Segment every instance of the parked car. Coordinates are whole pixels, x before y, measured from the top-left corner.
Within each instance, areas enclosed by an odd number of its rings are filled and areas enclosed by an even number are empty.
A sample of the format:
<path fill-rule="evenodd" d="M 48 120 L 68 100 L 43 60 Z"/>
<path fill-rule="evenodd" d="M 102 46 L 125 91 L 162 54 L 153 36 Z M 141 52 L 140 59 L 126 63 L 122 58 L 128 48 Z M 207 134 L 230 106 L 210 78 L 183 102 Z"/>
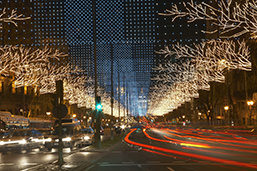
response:
<path fill-rule="evenodd" d="M 37 130 L 43 134 L 45 139 L 46 139 L 52 134 L 53 130 L 54 129 L 48 128 L 36 128 L 36 130 Z"/>
<path fill-rule="evenodd" d="M 5 153 L 6 153 L 9 151 L 21 151 L 25 150 L 28 151 L 36 148 L 40 148 L 40 149 L 44 147 L 44 136 L 38 131 L 34 129 L 21 129 L 19 130 L 14 130 L 10 132 L 7 136 L 0 140 L 0 152 Z"/>
<path fill-rule="evenodd" d="M 104 135 L 104 128 L 102 127 L 100 127 L 100 134 L 103 135 Z"/>
<path fill-rule="evenodd" d="M 104 135 L 104 129 L 101 125 L 100 130 L 100 135 Z M 94 127 L 93 128 L 96 132 L 96 128 Z"/>
<path fill-rule="evenodd" d="M 0 139 L 3 138 L 9 134 L 11 132 L 4 130 L 0 129 Z"/>
<path fill-rule="evenodd" d="M 82 129 L 82 131 L 84 134 L 84 139 L 83 144 L 85 145 L 89 145 L 94 144 L 95 141 L 94 136 L 94 130 L 89 126 L 85 127 Z"/>
<path fill-rule="evenodd" d="M 69 148 L 72 150 L 75 146 L 80 147 L 83 145 L 84 135 L 84 133 L 83 133 L 80 125 L 78 121 L 77 123 L 62 123 L 62 136 L 63 148 Z M 59 125 L 55 126 L 53 131 L 51 135 L 46 140 L 45 145 L 49 152 L 50 150 L 51 152 L 52 148 L 58 148 L 59 143 Z"/>

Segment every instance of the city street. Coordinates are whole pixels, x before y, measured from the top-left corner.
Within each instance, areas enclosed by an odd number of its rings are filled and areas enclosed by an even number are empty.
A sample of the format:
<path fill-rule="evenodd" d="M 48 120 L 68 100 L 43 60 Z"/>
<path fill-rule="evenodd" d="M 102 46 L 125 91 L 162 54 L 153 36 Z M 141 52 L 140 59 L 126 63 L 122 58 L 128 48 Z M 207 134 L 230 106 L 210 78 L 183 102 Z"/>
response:
<path fill-rule="evenodd" d="M 37 170 L 42 166 L 49 163 L 53 163 L 53 162 L 58 160 L 58 149 L 54 149 L 53 148 L 51 152 L 48 152 L 46 148 L 45 148 L 41 150 L 37 149 L 33 149 L 32 151 L 28 152 L 24 151 L 20 152 L 9 152 L 6 154 L 1 154 L 0 152 L 0 170 L 6 170 L 11 171 L 24 170 L 22 171 L 31 170 Z M 66 166 L 69 167 L 77 167 L 77 165 L 71 165 L 72 161 L 77 160 L 75 161 L 80 161 L 83 163 L 87 162 L 85 161 L 90 161 L 91 158 L 100 154 L 99 152 L 89 151 L 84 152 L 86 148 L 87 150 L 87 146 L 80 148 L 74 148 L 71 152 L 69 148 L 64 148 L 63 151 L 63 157 L 65 162 L 70 163 Z M 106 129 L 104 135 L 101 135 L 101 141 L 103 141 L 110 138 L 110 130 Z M 74 155 L 76 155 L 75 157 L 74 159 Z M 73 156 L 72 158 L 70 157 Z M 63 166 L 66 167 L 65 165 Z"/>
<path fill-rule="evenodd" d="M 257 149 L 256 145 L 257 141 L 257 136 L 247 130 L 235 129 L 229 129 L 225 130 L 221 129 L 209 129 L 177 128 L 172 127 L 160 128 L 145 128 L 129 129 L 124 139 L 118 146 L 107 152 L 94 150 L 87 150 L 87 147 L 77 148 L 71 151 L 68 148 L 63 150 L 63 156 L 65 163 L 61 168 L 54 164 L 58 159 L 58 152 L 56 148 L 49 152 L 45 149 L 41 150 L 37 149 L 27 153 L 23 152 L 19 153 L 15 152 L 0 155 L 0 170 L 13 170 L 32 171 L 59 170 L 94 171 L 98 170 L 103 171 L 110 170 L 114 171 L 117 170 L 138 170 L 153 171 L 157 170 L 178 171 L 220 171 L 218 170 L 227 171 L 252 171 L 257 169 Z M 102 141 L 110 138 L 110 130 L 105 130 L 105 134 L 101 136 Z"/>
<path fill-rule="evenodd" d="M 102 158 L 93 165 L 84 170 L 87 171 L 106 170 L 114 171 L 118 171 L 122 170 L 127 171 L 133 170 L 134 171 L 138 170 L 153 171 L 157 170 L 168 171 L 221 171 L 228 171 L 243 170 L 252 171 L 257 169 L 257 149 L 256 145 L 257 141 L 256 139 L 247 139 L 243 137 L 237 137 L 236 134 L 230 133 L 226 133 L 222 131 L 214 131 L 190 129 L 160 129 L 155 128 L 144 131 L 138 129 L 132 130 L 126 137 L 124 142 L 110 153 Z"/>
<path fill-rule="evenodd" d="M 0 75 L 0 171 L 139 171 L 257 171 L 257 0 L 247 1 L 219 0 L 215 1 L 135 0 L 86 0 L 67 1 L 57 0 L 6 0 L 0 2 Z"/>

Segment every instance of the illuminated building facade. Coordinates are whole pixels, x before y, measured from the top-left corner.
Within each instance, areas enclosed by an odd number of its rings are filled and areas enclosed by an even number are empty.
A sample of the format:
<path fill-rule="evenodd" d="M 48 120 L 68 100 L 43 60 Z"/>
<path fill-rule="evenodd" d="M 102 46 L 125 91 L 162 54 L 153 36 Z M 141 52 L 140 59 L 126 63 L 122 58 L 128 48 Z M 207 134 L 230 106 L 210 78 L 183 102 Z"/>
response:
<path fill-rule="evenodd" d="M 116 1 L 96 0 L 96 27 L 97 49 L 97 71 L 99 84 L 105 88 L 109 93 L 111 90 L 111 59 L 113 59 L 114 77 L 114 98 L 120 101 L 127 109 L 128 107 L 131 115 L 145 115 L 147 110 L 147 103 L 149 88 L 151 85 L 151 77 L 155 75 L 152 69 L 155 66 L 167 62 L 162 56 L 155 53 L 166 45 L 170 45 L 177 42 L 184 44 L 190 44 L 199 42 L 204 38 L 204 34 L 200 30 L 205 27 L 205 23 L 197 22 L 193 24 L 188 24 L 184 19 L 180 19 L 172 23 L 170 18 L 157 15 L 160 12 L 165 12 L 165 9 L 169 9 L 172 4 L 176 3 L 182 6 L 182 1 L 176 0 L 172 1 L 162 0 L 120 0 Z M 85 74 L 94 77 L 93 56 L 93 24 L 92 1 L 67 0 L 65 6 L 65 17 L 67 41 L 70 47 L 71 58 L 75 64 L 80 66 L 85 70 Z M 85 47 L 80 53 L 76 48 Z"/>
<path fill-rule="evenodd" d="M 174 3 L 181 4 L 180 0 L 173 0 L 172 2 L 167 0 L 118 0 L 114 1 L 106 0 L 96 0 L 96 24 L 97 58 L 97 66 L 98 84 L 104 88 L 107 92 L 111 93 L 111 64 L 113 61 L 114 85 L 114 98 L 120 101 L 122 105 L 129 109 L 129 114 L 134 115 L 145 115 L 147 110 L 147 103 L 149 88 L 151 85 L 151 78 L 154 74 L 152 68 L 157 65 L 165 63 L 163 56 L 157 55 L 155 52 L 167 45 L 178 42 L 191 44 L 195 42 L 199 42 L 205 36 L 199 31 L 205 24 L 187 24 L 185 20 L 179 19 L 173 23 L 169 17 L 158 16 L 158 12 L 163 12 L 167 9 Z M 85 1 L 79 0 L 19 0 L 8 1 L 9 4 L 16 3 L 16 6 L 22 6 L 21 13 L 29 13 L 31 20 L 23 25 L 29 25 L 24 32 L 31 35 L 18 38 L 24 41 L 28 41 L 25 45 L 29 44 L 35 48 L 42 47 L 47 44 L 62 51 L 69 53 L 68 61 L 84 70 L 84 74 L 90 77 L 94 77 L 93 20 L 93 14 L 92 10 L 93 6 L 92 0 Z M 122 117 L 128 113 L 121 111 Z"/>

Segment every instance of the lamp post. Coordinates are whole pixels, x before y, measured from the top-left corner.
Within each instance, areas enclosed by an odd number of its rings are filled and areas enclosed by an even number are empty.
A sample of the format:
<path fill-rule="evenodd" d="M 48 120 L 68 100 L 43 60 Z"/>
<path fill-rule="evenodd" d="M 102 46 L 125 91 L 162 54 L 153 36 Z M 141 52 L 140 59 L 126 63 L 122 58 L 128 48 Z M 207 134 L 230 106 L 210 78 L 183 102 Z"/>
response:
<path fill-rule="evenodd" d="M 47 117 L 50 117 L 51 113 L 52 112 L 46 112 Z"/>
<path fill-rule="evenodd" d="M 198 116 L 199 116 L 198 118 L 200 121 L 201 117 L 201 113 L 199 111 Z"/>
<path fill-rule="evenodd" d="M 224 106 L 224 110 L 226 111 L 226 117 L 225 118 L 229 117 L 228 116 L 228 114 L 229 106 L 225 105 L 227 106 Z"/>
<path fill-rule="evenodd" d="M 251 99 L 250 101 L 247 101 L 247 105 L 248 105 L 250 110 L 249 117 L 249 125 L 252 125 L 252 107 L 254 103 Z"/>
<path fill-rule="evenodd" d="M 183 124 L 184 127 L 185 125 L 185 115 L 182 116 L 183 120 L 182 118 Z"/>
<path fill-rule="evenodd" d="M 201 115 L 203 115 L 199 112 L 198 111 L 198 116 L 199 124 L 201 121 Z"/>

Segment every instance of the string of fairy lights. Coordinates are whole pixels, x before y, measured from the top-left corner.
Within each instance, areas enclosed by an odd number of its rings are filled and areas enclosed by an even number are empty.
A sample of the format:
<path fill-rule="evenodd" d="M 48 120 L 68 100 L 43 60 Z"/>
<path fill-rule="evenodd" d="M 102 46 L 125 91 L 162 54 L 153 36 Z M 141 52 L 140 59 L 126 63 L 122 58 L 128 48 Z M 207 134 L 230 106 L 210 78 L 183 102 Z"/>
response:
<path fill-rule="evenodd" d="M 189 2 L 183 2 L 184 10 L 179 9 L 177 5 L 175 4 L 171 6 L 171 9 L 166 9 L 166 12 L 162 13 L 159 13 L 159 15 L 168 16 L 172 16 L 172 22 L 176 20 L 177 18 L 188 17 L 188 22 L 193 22 L 197 20 L 203 20 L 210 21 L 213 26 L 213 30 L 201 30 L 205 33 L 211 34 L 219 32 L 220 38 L 236 38 L 246 33 L 250 33 L 251 37 L 254 38 L 256 37 L 257 28 L 256 21 L 257 14 L 256 11 L 257 2 L 254 0 L 246 1 L 243 3 L 233 2 L 233 0 L 214 0 L 209 2 L 209 5 L 205 2 L 197 3 L 192 0 Z"/>
<path fill-rule="evenodd" d="M 210 34 L 219 33 L 219 37 L 215 41 L 214 39 L 201 42 L 200 44 L 193 44 L 193 46 L 182 45 L 178 43 L 174 44 L 169 47 L 167 46 L 155 53 L 164 55 L 165 58 L 170 57 L 175 58 L 178 62 L 176 63 L 169 61 L 164 65 L 159 66 L 153 69 L 160 72 L 153 80 L 159 84 L 152 88 L 152 89 L 148 106 L 148 113 L 155 115 L 162 115 L 172 111 L 182 105 L 183 103 L 188 102 L 193 98 L 199 97 L 198 90 L 210 90 L 210 82 L 213 81 L 223 83 L 225 82 L 225 71 L 228 69 L 238 69 L 250 72 L 252 67 L 250 57 L 250 51 L 244 40 L 241 40 L 237 37 L 246 33 L 250 33 L 250 38 L 256 38 L 255 34 L 257 30 L 256 25 L 256 20 L 257 14 L 255 1 L 247 1 L 242 4 L 232 3 L 232 0 L 210 1 L 210 4 L 206 4 L 205 2 L 197 3 L 193 1 L 184 4 L 184 11 L 178 8 L 177 5 L 172 5 L 171 10 L 166 9 L 164 13 L 159 13 L 159 15 L 168 16 L 172 16 L 172 22 L 178 18 L 187 17 L 189 23 L 198 20 L 203 20 L 210 21 L 213 26 L 213 30 L 203 30 L 204 33 Z M 236 40 L 221 40 L 220 38 L 233 38 Z"/>
<path fill-rule="evenodd" d="M 68 105 L 76 104 L 80 107 L 90 108 L 94 109 L 95 104 L 94 89 L 94 82 L 92 78 L 86 77 L 82 75 L 83 70 L 76 66 L 73 66 L 69 64 L 65 65 L 58 65 L 50 61 L 59 61 L 67 55 L 63 53 L 58 50 L 54 50 L 46 45 L 43 49 L 32 50 L 31 48 L 27 48 L 23 46 L 12 46 L 7 45 L 0 48 L 0 74 L 4 76 L 12 76 L 15 88 L 24 87 L 33 87 L 36 93 L 38 89 L 40 94 L 55 93 L 56 89 L 56 85 L 55 84 L 57 80 L 63 80 L 64 85 L 64 100 L 70 104 Z M 4 17 L 6 15 L 6 11 L 4 8 L 0 16 L 0 21 L 15 24 L 13 25 L 18 26 L 17 21 L 27 20 L 30 17 L 25 17 L 21 14 L 17 15 L 15 10 L 12 10 L 11 15 Z M 110 95 L 105 92 L 100 86 L 98 89 L 100 92 L 101 100 L 103 108 L 103 112 L 107 114 L 111 114 Z M 118 101 L 114 100 L 114 116 L 119 116 L 119 109 L 124 110 L 122 105 Z"/>
<path fill-rule="evenodd" d="M 156 103 L 160 109 L 166 109 L 162 112 L 158 110 L 158 113 L 168 112 L 171 110 L 159 105 L 162 104 L 165 106 L 170 103 L 172 104 L 171 111 L 174 109 L 174 104 L 178 104 L 175 108 L 179 107 L 182 103 L 189 102 L 193 98 L 199 97 L 198 90 L 210 90 L 210 86 L 209 82 L 212 81 L 224 83 L 225 79 L 225 73 L 224 73 L 227 68 L 232 69 L 239 69 L 247 71 L 251 70 L 250 54 L 248 46 L 246 46 L 244 42 L 223 41 L 219 40 L 211 40 L 213 41 L 204 42 L 199 45 L 195 45 L 195 49 L 188 46 L 183 46 L 178 44 L 173 46 L 170 50 L 167 46 L 163 51 L 163 49 L 156 53 L 164 54 L 167 58 L 168 55 L 174 55 L 178 59 L 185 59 L 180 61 L 180 63 L 173 63 L 169 61 L 163 66 L 161 65 L 154 69 L 163 73 L 152 79 L 162 84 L 166 84 L 170 85 L 168 92 L 167 87 L 168 86 L 164 86 L 165 92 L 168 93 L 165 97 L 169 97 L 164 99 L 165 103 Z M 169 96 L 174 93 L 177 94 L 175 99 Z M 156 100 L 155 95 L 150 96 L 155 98 L 152 100 L 160 101 L 160 99 Z M 160 87 L 153 91 L 160 92 Z M 167 99 L 169 99 L 169 103 L 167 103 Z M 177 102 L 172 102 L 170 102 L 173 100 Z M 238 48 L 234 48 L 237 46 Z"/>
<path fill-rule="evenodd" d="M 178 60 L 180 63 L 174 63 L 170 61 L 163 66 L 163 64 L 153 69 L 161 73 L 154 78 L 159 84 L 152 88 L 152 94 L 150 94 L 150 102 L 148 105 L 148 113 L 155 115 L 162 115 L 171 111 L 172 111 L 193 98 L 199 97 L 198 90 L 210 90 L 210 81 L 212 81 L 224 83 L 225 79 L 224 73 L 226 69 L 238 69 L 247 71 L 251 71 L 250 51 L 244 40 L 240 40 L 238 37 L 246 33 L 250 33 L 250 38 L 256 38 L 256 30 L 257 32 L 256 21 L 257 13 L 256 9 L 257 1 L 246 1 L 244 4 L 232 3 L 232 0 L 218 0 L 212 1 L 208 4 L 204 2 L 198 4 L 192 0 L 189 2 L 183 2 L 184 10 L 179 9 L 176 4 L 171 6 L 171 10 L 166 9 L 164 13 L 159 13 L 159 15 L 166 16 L 172 16 L 172 22 L 178 18 L 187 17 L 188 22 L 193 22 L 197 20 L 201 20 L 210 21 L 213 30 L 202 30 L 203 33 L 212 34 L 218 33 L 220 37 L 217 39 L 204 41 L 199 44 L 195 44 L 191 47 L 186 45 L 174 44 L 170 47 L 167 46 L 156 53 L 161 54 L 166 58 L 170 56 Z M 220 40 L 220 38 L 235 38 L 235 40 Z"/>

